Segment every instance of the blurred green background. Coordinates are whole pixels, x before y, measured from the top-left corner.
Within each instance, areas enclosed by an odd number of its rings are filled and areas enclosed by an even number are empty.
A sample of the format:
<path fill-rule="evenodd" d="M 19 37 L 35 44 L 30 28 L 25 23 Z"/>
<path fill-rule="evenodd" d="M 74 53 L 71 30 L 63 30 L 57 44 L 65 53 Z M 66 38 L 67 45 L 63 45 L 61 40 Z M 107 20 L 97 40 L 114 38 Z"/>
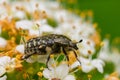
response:
<path fill-rule="evenodd" d="M 92 10 L 94 14 L 93 16 L 94 22 L 97 22 L 98 23 L 98 27 L 100 27 L 101 31 L 102 32 L 100 32 L 103 38 L 104 36 L 105 38 L 106 34 L 110 34 L 110 39 L 112 40 L 117 37 L 120 37 L 120 0 L 64 0 L 63 6 L 64 4 L 67 8 L 78 9 L 82 11 L 88 10 Z M 76 1 L 74 4 L 68 3 L 70 1 L 74 1 L 72 2 Z"/>

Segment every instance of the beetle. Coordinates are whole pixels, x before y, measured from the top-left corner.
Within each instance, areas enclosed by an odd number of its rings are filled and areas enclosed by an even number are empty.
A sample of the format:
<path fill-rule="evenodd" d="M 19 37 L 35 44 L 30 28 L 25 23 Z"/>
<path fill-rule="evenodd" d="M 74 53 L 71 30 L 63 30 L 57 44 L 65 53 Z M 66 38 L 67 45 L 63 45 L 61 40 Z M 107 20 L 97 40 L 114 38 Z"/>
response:
<path fill-rule="evenodd" d="M 81 64 L 78 58 L 77 59 L 77 55 L 75 51 L 78 50 L 77 43 L 79 43 L 83 41 L 81 40 L 78 42 L 74 42 L 70 39 L 67 37 L 63 35 L 57 34 L 49 34 L 45 35 L 29 39 L 25 44 L 25 54 L 22 58 L 22 59 L 26 59 L 35 54 L 41 55 L 45 55 L 49 53 L 46 63 L 47 68 L 48 68 L 48 64 L 50 57 L 51 54 L 57 54 L 61 52 L 62 50 L 65 55 L 67 59 L 67 61 L 69 61 L 69 57 L 68 56 L 67 51 L 73 51 L 76 58 L 79 62 Z"/>

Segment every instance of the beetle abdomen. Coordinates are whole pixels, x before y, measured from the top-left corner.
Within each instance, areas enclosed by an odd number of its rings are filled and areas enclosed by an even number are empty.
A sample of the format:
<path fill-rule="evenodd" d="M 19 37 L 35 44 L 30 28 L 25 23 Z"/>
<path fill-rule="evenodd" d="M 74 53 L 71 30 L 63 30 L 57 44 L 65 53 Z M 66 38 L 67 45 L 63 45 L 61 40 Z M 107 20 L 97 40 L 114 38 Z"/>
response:
<path fill-rule="evenodd" d="M 64 35 L 50 34 L 49 35 L 45 35 L 43 36 L 30 39 L 26 42 L 25 49 L 25 53 L 26 57 L 28 55 L 36 54 L 43 55 L 47 54 L 48 51 L 45 50 L 49 47 L 52 51 L 53 49 L 53 52 L 58 53 L 56 52 L 60 52 L 60 48 L 62 47 L 66 47 L 67 45 L 67 47 L 71 45 L 70 44 L 71 40 L 65 36 Z"/>

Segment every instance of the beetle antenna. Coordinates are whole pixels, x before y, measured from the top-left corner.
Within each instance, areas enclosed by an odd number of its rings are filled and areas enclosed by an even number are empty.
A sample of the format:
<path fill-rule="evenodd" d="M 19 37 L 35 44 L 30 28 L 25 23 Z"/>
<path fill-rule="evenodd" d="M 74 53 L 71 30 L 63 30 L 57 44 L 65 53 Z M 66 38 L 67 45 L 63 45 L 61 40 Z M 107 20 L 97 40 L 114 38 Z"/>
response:
<path fill-rule="evenodd" d="M 82 39 L 78 42 L 81 43 L 83 40 Z"/>
<path fill-rule="evenodd" d="M 76 45 L 77 43 L 81 43 L 83 40 L 82 39 L 77 42 L 76 41 Z"/>

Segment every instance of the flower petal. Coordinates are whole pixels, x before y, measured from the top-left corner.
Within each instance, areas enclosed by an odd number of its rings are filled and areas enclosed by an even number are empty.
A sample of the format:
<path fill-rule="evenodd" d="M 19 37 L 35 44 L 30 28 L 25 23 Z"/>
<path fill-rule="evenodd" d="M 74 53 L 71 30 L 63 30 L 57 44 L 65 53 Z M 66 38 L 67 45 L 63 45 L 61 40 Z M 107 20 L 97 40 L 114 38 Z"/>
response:
<path fill-rule="evenodd" d="M 49 25 L 45 24 L 41 26 L 40 29 L 40 34 L 42 34 L 44 32 L 53 32 L 55 30 Z"/>
<path fill-rule="evenodd" d="M 0 66 L 1 66 L 5 67 L 10 61 L 10 57 L 8 56 L 2 56 L 4 57 L 0 57 Z"/>
<path fill-rule="evenodd" d="M 62 64 L 56 68 L 56 72 L 57 78 L 63 79 L 66 75 L 67 77 L 68 71 L 69 73 L 69 68 L 67 64 Z"/>
<path fill-rule="evenodd" d="M 51 79 L 53 77 L 51 75 L 53 74 L 51 73 L 52 69 L 51 71 L 46 68 L 43 72 L 43 76 L 48 79 Z"/>
<path fill-rule="evenodd" d="M 24 54 L 24 45 L 18 45 L 16 48 L 17 51 L 23 54 Z"/>
<path fill-rule="evenodd" d="M 96 67 L 99 72 L 102 73 L 103 73 L 103 67 L 104 66 L 100 65 Z"/>
<path fill-rule="evenodd" d="M 0 77 L 0 80 L 7 80 L 7 76 L 5 75 L 2 77 Z"/>
<path fill-rule="evenodd" d="M 78 45 L 79 51 L 81 55 L 82 53 L 82 55 L 87 57 L 88 56 L 91 54 L 93 54 L 95 51 L 95 44 L 92 40 L 85 38 L 84 38 L 83 42 L 79 44 Z"/>
<path fill-rule="evenodd" d="M 81 65 L 80 64 L 78 61 L 74 62 L 70 67 L 72 69 L 77 67 Z"/>
<path fill-rule="evenodd" d="M 88 65 L 82 65 L 82 71 L 86 73 L 90 72 L 93 68 L 94 67 L 90 64 Z"/>
<path fill-rule="evenodd" d="M 22 21 L 17 21 L 16 23 L 16 27 L 17 29 L 21 28 L 24 29 L 29 30 L 33 25 L 32 21 L 26 20 L 20 20 Z"/>
<path fill-rule="evenodd" d="M 6 71 L 5 68 L 0 66 L 0 75 L 1 77 L 4 73 L 5 74 Z M 0 78 L 0 80 L 1 80 L 1 79 Z"/>
<path fill-rule="evenodd" d="M 96 59 L 94 60 L 93 60 L 91 64 L 95 67 L 96 67 L 99 72 L 103 73 L 103 69 L 104 63 L 102 60 Z"/>
<path fill-rule="evenodd" d="M 76 80 L 74 76 L 72 75 L 68 75 L 62 80 Z"/>
<path fill-rule="evenodd" d="M 3 48 L 7 45 L 7 42 L 4 38 L 0 37 L 0 47 Z"/>

